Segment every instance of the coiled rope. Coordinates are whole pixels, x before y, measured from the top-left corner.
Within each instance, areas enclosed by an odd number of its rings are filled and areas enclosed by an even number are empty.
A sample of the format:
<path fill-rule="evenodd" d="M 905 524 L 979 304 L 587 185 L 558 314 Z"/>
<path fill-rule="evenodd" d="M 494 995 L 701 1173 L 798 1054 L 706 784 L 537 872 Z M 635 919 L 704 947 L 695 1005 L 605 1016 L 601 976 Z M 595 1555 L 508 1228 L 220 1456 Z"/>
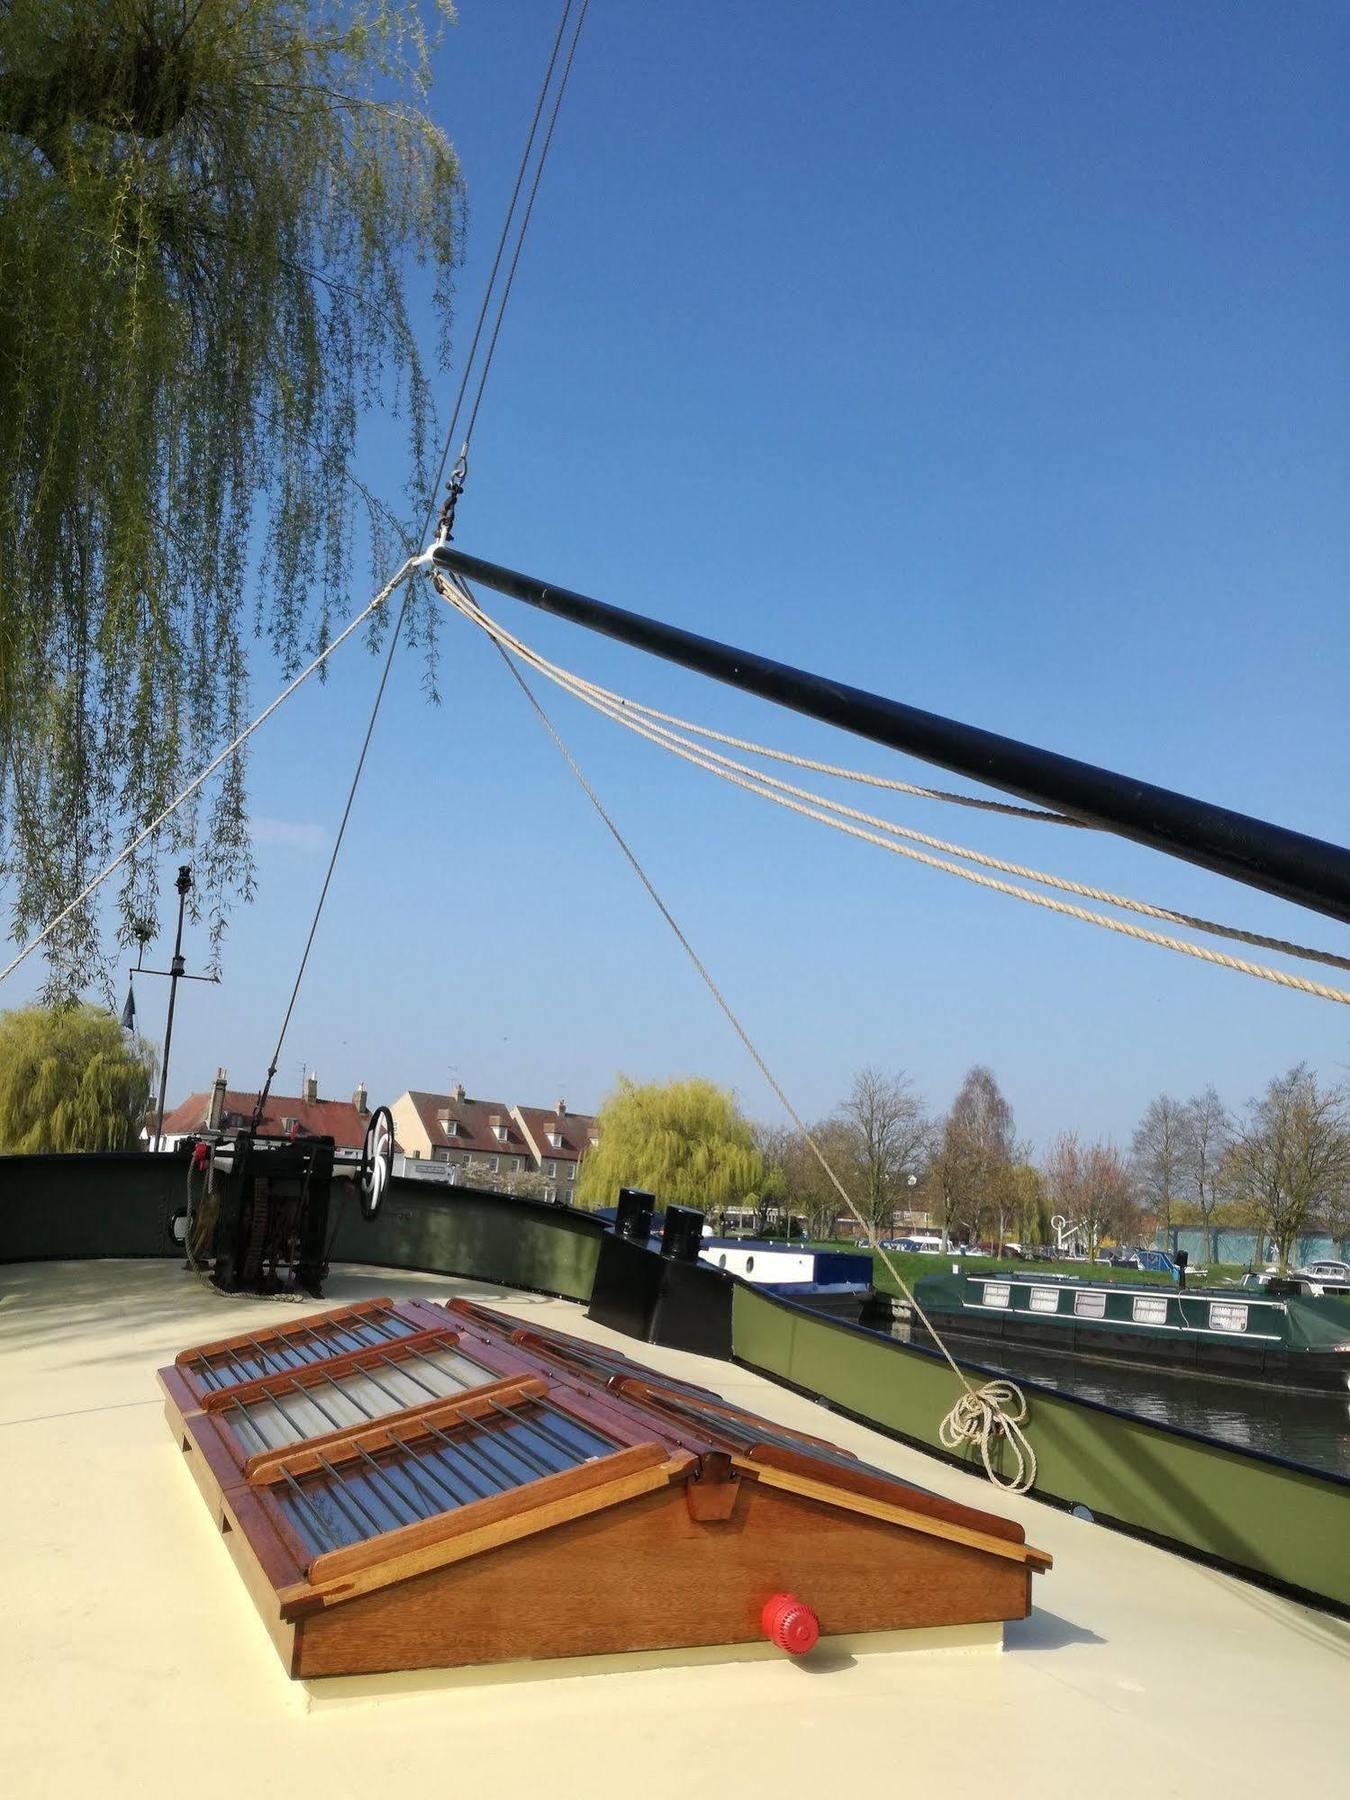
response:
<path fill-rule="evenodd" d="M 694 743 L 677 732 L 629 715 L 626 701 L 541 656 L 489 616 L 467 590 L 457 592 L 439 571 L 433 577 L 441 595 L 497 645 L 606 717 L 698 767 L 754 794 L 853 837 L 975 884 L 1119 934 L 1327 1000 L 1350 1006 L 1350 992 L 1162 934 L 961 867 L 946 858 L 951 856 L 1162 921 L 1318 963 L 1350 970 L 1350 958 L 1163 907 L 1001 859 L 916 831 L 775 778 Z M 914 842 L 948 853 L 942 857 L 909 847 Z"/>
<path fill-rule="evenodd" d="M 572 774 L 678 942 L 692 966 L 798 1132 L 848 1212 L 863 1233 L 870 1232 L 866 1220 L 822 1148 L 684 932 L 635 853 L 584 774 L 510 652 L 494 639 L 496 649 Z M 1012 1492 L 1025 1492 L 1035 1479 L 1036 1460 L 1021 1428 L 1028 1416 L 1027 1401 L 1015 1384 L 1006 1381 L 977 1389 L 972 1385 L 887 1251 L 878 1243 L 876 1251 L 899 1292 L 904 1295 L 965 1392 L 947 1417 L 950 1422 L 964 1404 L 987 1413 L 980 1444 L 984 1468 L 992 1484 Z M 478 605 L 465 583 L 434 570 L 434 584 L 449 600 L 452 586 L 473 609 Z M 995 1467 L 991 1446 L 1005 1439 L 1013 1446 L 1016 1468 L 1008 1476 Z M 1009 1410 L 1004 1412 L 1005 1399 L 991 1392 L 995 1386 L 1004 1392 Z"/>
<path fill-rule="evenodd" d="M 1034 1485 L 1037 1467 L 1034 1450 L 1023 1427 L 1028 1415 L 1027 1401 L 1019 1388 L 1009 1380 L 999 1379 L 967 1391 L 959 1398 L 939 1426 L 939 1439 L 945 1449 L 958 1454 L 972 1444 L 977 1448 L 990 1482 L 1022 1493 Z M 1008 1480 L 996 1473 L 991 1456 L 991 1445 L 1007 1443 L 1015 1460 L 1015 1469 Z"/>

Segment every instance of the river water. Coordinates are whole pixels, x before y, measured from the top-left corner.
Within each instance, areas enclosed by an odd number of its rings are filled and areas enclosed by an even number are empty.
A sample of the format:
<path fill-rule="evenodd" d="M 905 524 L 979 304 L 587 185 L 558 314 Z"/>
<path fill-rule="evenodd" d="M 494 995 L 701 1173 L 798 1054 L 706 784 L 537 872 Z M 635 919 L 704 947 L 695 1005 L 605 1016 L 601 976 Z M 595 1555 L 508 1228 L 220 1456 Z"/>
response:
<path fill-rule="evenodd" d="M 960 1360 L 971 1360 L 1017 1379 L 1023 1378 L 1156 1421 L 1196 1431 L 1235 1445 L 1350 1478 L 1350 1395 L 1307 1393 L 1208 1379 L 1102 1361 L 1069 1358 L 1020 1345 L 962 1338 L 951 1343 Z M 896 1323 L 891 1334 L 909 1342 L 909 1324 Z"/>

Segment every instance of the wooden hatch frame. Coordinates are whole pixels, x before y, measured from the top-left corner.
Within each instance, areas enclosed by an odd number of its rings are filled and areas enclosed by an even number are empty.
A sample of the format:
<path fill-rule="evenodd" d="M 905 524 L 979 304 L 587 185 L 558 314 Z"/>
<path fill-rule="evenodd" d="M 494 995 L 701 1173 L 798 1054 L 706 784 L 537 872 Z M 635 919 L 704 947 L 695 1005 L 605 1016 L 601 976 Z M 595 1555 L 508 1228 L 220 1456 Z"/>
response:
<path fill-rule="evenodd" d="M 444 1304 L 381 1298 L 190 1348 L 159 1374 L 169 1424 L 290 1676 L 308 1677 L 749 1642 L 760 1638 L 763 1605 L 774 1593 L 793 1592 L 814 1609 L 827 1635 L 986 1623 L 1027 1615 L 1033 1575 L 1051 1566 L 1015 1522 L 955 1503 L 867 1465 L 825 1440 L 782 1427 L 695 1385 L 667 1378 L 617 1352 L 457 1300 Z M 259 1451 L 239 1426 L 240 1409 L 442 1351 L 458 1353 L 491 1379 Z M 419 1517 L 405 1496 L 435 1501 L 444 1469 L 507 1466 L 527 1441 L 562 1446 L 528 1478 Z M 366 1511 L 374 1481 L 405 1501 L 410 1521 Z M 321 1541 L 340 1504 L 351 1542 Z M 571 1434 L 599 1448 L 565 1462 Z"/>

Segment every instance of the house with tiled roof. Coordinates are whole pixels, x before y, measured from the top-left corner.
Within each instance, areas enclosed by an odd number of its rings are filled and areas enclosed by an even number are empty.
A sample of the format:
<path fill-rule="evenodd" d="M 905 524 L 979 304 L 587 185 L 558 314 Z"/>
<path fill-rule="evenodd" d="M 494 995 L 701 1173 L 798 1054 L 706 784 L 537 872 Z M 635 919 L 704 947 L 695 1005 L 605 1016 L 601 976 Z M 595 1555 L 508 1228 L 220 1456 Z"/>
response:
<path fill-rule="evenodd" d="M 419 1162 L 445 1171 L 444 1180 L 472 1180 L 565 1203 L 574 1200 L 580 1159 L 598 1139 L 598 1123 L 592 1116 L 570 1113 L 561 1099 L 553 1109 L 507 1105 L 500 1101 L 470 1097 L 461 1084 L 448 1095 L 410 1089 L 391 1105 L 397 1139 L 404 1155 L 403 1173 L 420 1173 Z"/>
<path fill-rule="evenodd" d="M 532 1171 L 535 1159 L 509 1106 L 502 1101 L 469 1097 L 461 1084 L 449 1095 L 409 1089 L 391 1107 L 396 1136 L 405 1158 L 472 1169 L 480 1175 L 507 1177 Z"/>
<path fill-rule="evenodd" d="M 350 1100 L 329 1100 L 319 1096 L 317 1074 L 307 1074 L 301 1096 L 270 1094 L 259 1128 L 266 1135 L 329 1136 L 339 1149 L 360 1149 L 370 1116 L 367 1088 L 359 1084 Z M 210 1090 L 193 1094 L 166 1112 L 163 1133 L 155 1147 L 170 1151 L 184 1141 L 207 1132 L 231 1132 L 251 1123 L 257 1095 L 255 1090 L 229 1090 L 225 1070 L 220 1069 Z"/>
<path fill-rule="evenodd" d="M 517 1106 L 512 1109 L 515 1120 L 534 1158 L 536 1168 L 544 1179 L 544 1199 L 574 1202 L 581 1158 L 599 1139 L 598 1121 L 593 1116 L 569 1112 L 564 1101 L 559 1099 L 553 1109 Z"/>

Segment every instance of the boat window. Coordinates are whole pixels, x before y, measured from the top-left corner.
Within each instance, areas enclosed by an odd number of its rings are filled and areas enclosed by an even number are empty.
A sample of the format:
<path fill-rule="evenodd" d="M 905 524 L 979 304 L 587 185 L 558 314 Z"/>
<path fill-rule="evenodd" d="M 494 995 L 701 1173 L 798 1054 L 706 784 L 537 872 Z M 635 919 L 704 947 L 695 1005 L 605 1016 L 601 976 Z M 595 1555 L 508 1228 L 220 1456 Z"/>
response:
<path fill-rule="evenodd" d="M 1009 1307 L 1011 1296 L 1010 1284 L 1002 1283 L 986 1282 L 983 1288 L 982 1302 L 987 1307 Z"/>
<path fill-rule="evenodd" d="M 1054 1288 L 1032 1287 L 1030 1294 L 1030 1309 L 1035 1312 L 1053 1313 L 1058 1312 L 1059 1290 Z"/>
<path fill-rule="evenodd" d="M 745 1271 L 747 1275 L 753 1271 L 754 1265 L 754 1258 L 752 1254 L 746 1259 Z"/>
<path fill-rule="evenodd" d="M 724 1251 L 719 1258 L 719 1268 L 726 1268 L 727 1264 L 727 1255 Z"/>
<path fill-rule="evenodd" d="M 1238 1332 L 1246 1332 L 1249 1308 L 1246 1304 L 1224 1303 L 1211 1303 L 1209 1310 L 1209 1320 L 1210 1328 L 1217 1331 Z"/>
<path fill-rule="evenodd" d="M 1151 1297 L 1139 1296 L 1134 1299 L 1132 1310 L 1133 1322 L 1145 1324 L 1164 1324 L 1167 1320 L 1168 1303 L 1166 1297 Z"/>
<path fill-rule="evenodd" d="M 1084 1290 L 1074 1294 L 1074 1313 L 1076 1317 L 1101 1318 L 1105 1315 L 1106 1294 L 1100 1291 Z"/>

